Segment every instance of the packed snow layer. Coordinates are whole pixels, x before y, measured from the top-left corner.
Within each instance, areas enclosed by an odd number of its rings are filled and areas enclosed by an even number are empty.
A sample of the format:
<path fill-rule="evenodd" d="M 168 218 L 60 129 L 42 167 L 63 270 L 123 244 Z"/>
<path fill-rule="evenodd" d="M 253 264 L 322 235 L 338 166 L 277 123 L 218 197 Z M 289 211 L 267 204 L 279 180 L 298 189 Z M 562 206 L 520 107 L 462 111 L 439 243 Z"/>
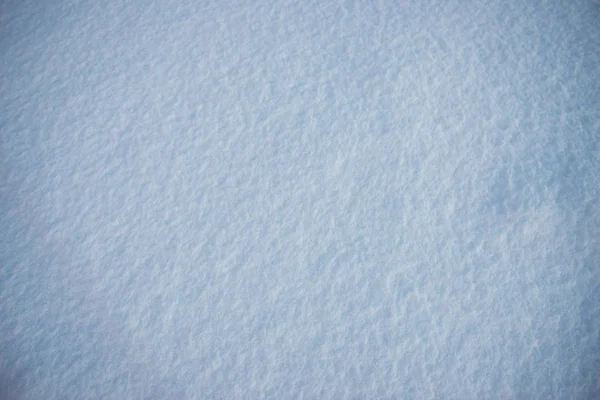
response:
<path fill-rule="evenodd" d="M 591 0 L 499 1 L 263 1 L 13 1 L 2 1 L 0 19 L 1 66 L 0 249 L 0 397 L 18 399 L 297 399 L 585 399 L 600 395 L 600 4 Z"/>

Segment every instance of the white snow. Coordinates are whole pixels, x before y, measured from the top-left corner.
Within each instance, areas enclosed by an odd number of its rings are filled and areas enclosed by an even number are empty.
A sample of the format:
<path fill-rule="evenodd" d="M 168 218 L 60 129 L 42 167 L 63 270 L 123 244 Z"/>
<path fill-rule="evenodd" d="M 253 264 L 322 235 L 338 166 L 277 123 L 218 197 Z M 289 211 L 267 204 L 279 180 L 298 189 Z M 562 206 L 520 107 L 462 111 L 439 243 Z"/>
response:
<path fill-rule="evenodd" d="M 9 0 L 0 5 L 0 94 L 0 399 L 376 399 L 600 399 L 600 3 L 591 0 L 305 1 L 279 0 L 161 1 L 57 1 Z"/>

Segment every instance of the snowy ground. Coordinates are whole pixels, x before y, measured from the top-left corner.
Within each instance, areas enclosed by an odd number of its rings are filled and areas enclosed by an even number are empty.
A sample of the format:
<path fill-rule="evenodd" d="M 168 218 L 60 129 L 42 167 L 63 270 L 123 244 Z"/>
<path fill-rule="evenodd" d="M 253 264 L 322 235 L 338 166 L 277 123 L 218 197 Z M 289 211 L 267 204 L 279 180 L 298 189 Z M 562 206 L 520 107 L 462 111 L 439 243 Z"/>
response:
<path fill-rule="evenodd" d="M 4 1 L 0 4 L 1 84 L 0 113 L 0 399 L 345 399 L 590 399 L 600 394 L 600 6 L 594 0 L 303 1 L 291 0 L 149 1 Z"/>

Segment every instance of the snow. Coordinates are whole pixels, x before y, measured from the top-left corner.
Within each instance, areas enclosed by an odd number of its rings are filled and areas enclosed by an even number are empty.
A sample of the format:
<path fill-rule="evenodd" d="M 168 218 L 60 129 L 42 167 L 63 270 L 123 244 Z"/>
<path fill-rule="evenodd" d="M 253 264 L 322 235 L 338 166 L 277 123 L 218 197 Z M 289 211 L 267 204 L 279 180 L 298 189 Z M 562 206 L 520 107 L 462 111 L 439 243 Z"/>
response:
<path fill-rule="evenodd" d="M 192 1 L 25 1 L 4 1 L 0 7 L 1 78 L 0 115 L 0 398 L 5 399 L 318 399 L 590 399 L 600 395 L 600 7 L 594 0 L 486 1 Z"/>

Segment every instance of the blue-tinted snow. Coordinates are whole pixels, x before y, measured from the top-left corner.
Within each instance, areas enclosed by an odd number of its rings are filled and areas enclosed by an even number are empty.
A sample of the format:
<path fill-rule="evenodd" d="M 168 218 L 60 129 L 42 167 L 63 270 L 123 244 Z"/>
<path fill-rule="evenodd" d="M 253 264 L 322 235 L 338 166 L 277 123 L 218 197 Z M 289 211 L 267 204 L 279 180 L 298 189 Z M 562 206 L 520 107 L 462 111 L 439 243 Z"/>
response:
<path fill-rule="evenodd" d="M 260 398 L 587 399 L 600 393 L 600 4 L 593 0 L 497 1 L 111 1 L 3 1 L 0 10 L 1 76 L 0 397 L 26 399 L 175 399 Z"/>

